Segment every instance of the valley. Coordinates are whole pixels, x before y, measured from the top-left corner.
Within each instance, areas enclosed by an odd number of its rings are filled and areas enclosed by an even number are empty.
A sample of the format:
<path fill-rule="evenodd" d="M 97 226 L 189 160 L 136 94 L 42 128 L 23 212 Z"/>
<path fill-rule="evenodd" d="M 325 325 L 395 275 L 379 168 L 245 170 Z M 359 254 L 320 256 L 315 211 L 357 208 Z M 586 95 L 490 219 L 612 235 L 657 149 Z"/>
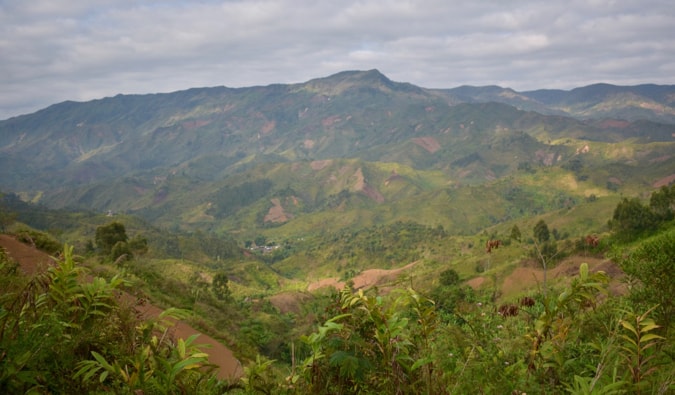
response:
<path fill-rule="evenodd" d="M 519 92 L 499 87 L 428 89 L 393 81 L 376 70 L 344 72 L 302 83 L 241 88 L 198 88 L 166 94 L 120 95 L 87 102 L 66 102 L 0 122 L 0 229 L 3 300 L 0 389 L 52 388 L 51 392 L 72 385 L 83 391 L 153 392 L 160 387 L 187 393 L 407 393 L 422 388 L 425 393 L 581 393 L 591 382 L 628 393 L 644 388 L 653 393 L 673 389 L 672 290 L 675 189 L 675 86 L 647 85 L 627 87 L 598 84 L 567 91 L 543 90 Z M 63 347 L 73 347 L 72 359 L 59 360 L 32 346 L 42 327 L 64 335 Z M 131 293 L 147 304 L 130 309 L 112 295 Z M 640 327 L 648 360 L 630 353 Z M 161 313 L 174 314 L 174 336 L 165 336 Z M 41 277 L 35 273 L 53 255 L 56 269 Z M 51 357 L 56 373 L 39 371 L 35 366 Z M 119 345 L 105 328 L 125 329 Z M 55 311 L 22 319 L 21 311 Z M 90 279 L 78 285 L 58 277 Z M 15 263 L 27 269 L 22 275 L 12 268 Z M 101 337 L 84 335 L 90 327 Z M 26 342 L 13 342 L 27 332 Z"/>

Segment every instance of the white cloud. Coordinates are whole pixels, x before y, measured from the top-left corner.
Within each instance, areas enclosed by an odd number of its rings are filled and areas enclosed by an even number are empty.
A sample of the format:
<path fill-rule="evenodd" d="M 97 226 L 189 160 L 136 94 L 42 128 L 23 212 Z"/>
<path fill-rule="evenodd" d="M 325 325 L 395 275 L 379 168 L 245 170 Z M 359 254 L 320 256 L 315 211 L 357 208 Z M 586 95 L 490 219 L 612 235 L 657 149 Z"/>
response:
<path fill-rule="evenodd" d="M 568 88 L 602 81 L 620 84 L 651 82 L 672 84 L 675 73 L 675 14 L 668 0 L 627 1 L 551 1 L 517 0 L 513 1 L 375 0 L 318 1 L 304 0 L 204 0 L 200 1 L 80 0 L 7 0 L 0 5 L 0 119 L 35 110 L 63 100 L 86 100 L 123 93 L 165 92 L 199 86 L 225 85 L 234 87 L 304 81 L 348 69 L 379 69 L 391 78 L 427 87 L 447 88 L 465 84 L 478 85 L 499 84 L 522 90 L 540 88 Z"/>

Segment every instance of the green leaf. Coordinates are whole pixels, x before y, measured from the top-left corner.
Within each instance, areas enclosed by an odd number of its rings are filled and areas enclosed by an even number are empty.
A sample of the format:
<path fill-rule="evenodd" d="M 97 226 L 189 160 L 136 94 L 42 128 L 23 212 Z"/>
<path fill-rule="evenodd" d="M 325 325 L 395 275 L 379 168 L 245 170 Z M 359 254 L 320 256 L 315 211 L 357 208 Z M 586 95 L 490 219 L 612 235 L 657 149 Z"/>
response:
<path fill-rule="evenodd" d="M 588 278 L 589 268 L 587 263 L 582 263 L 580 266 L 580 277 L 582 280 L 586 280 Z"/>
<path fill-rule="evenodd" d="M 203 362 L 207 359 L 203 357 L 190 357 L 175 364 L 172 369 L 172 372 L 174 375 L 178 373 L 183 370 L 189 370 L 200 367 Z"/>
<path fill-rule="evenodd" d="M 665 339 L 665 338 L 656 334 L 646 334 L 640 339 L 641 341 L 641 343 L 647 342 L 651 340 L 658 339 L 658 340 Z"/>
<path fill-rule="evenodd" d="M 637 337 L 638 335 L 638 333 L 634 326 L 628 322 L 624 320 L 620 320 L 620 324 L 625 328 L 629 330 Z"/>
<path fill-rule="evenodd" d="M 180 359 L 184 359 L 185 357 L 185 349 L 186 351 L 185 342 L 182 338 L 179 338 L 177 344 L 176 348 L 179 355 Z"/>
<path fill-rule="evenodd" d="M 433 362 L 433 358 L 429 357 L 424 357 L 422 358 L 417 360 L 411 367 L 411 371 L 414 371 L 421 367 L 430 363 Z"/>

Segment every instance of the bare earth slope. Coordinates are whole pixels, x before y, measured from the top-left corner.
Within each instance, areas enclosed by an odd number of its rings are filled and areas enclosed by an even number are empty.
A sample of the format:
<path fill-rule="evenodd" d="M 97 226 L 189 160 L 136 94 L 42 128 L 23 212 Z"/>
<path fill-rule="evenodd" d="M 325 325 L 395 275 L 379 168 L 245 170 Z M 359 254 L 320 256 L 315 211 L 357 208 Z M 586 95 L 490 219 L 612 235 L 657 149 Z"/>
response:
<path fill-rule="evenodd" d="M 210 346 L 205 350 L 209 355 L 209 361 L 218 367 L 217 375 L 220 379 L 231 380 L 239 378 L 243 373 L 240 362 L 234 357 L 233 352 L 216 340 L 206 335 L 201 333 L 184 322 L 178 321 L 172 329 L 174 337 L 186 339 L 193 334 L 199 334 L 196 343 Z M 4 248 L 12 259 L 18 263 L 25 274 L 31 276 L 47 268 L 54 260 L 48 254 L 26 245 L 7 235 L 0 234 L 0 247 Z M 161 309 L 149 303 L 135 307 L 146 318 L 156 318 L 162 313 Z M 122 299 L 127 301 L 136 299 L 131 294 L 123 294 Z"/>
<path fill-rule="evenodd" d="M 364 270 L 353 278 L 353 289 L 364 289 L 394 280 L 401 274 L 415 266 L 417 261 L 400 268 L 387 270 L 388 269 L 372 269 Z M 345 282 L 341 281 L 337 278 L 326 278 L 309 284 L 307 290 L 311 292 L 319 288 L 330 286 L 340 290 L 344 288 Z"/>

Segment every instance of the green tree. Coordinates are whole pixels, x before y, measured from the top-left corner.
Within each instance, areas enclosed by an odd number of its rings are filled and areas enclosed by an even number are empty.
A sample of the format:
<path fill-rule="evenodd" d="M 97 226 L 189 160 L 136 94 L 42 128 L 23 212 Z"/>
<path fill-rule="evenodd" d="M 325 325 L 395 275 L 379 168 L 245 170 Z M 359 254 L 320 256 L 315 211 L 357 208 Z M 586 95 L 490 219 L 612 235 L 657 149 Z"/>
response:
<path fill-rule="evenodd" d="M 136 235 L 128 241 L 128 246 L 131 251 L 134 255 L 142 255 L 148 252 L 148 242 L 146 238 L 139 235 Z"/>
<path fill-rule="evenodd" d="M 127 242 L 128 239 L 124 225 L 118 222 L 113 222 L 109 224 L 97 227 L 95 235 L 95 242 L 104 254 L 110 254 L 114 246 L 119 242 Z"/>
<path fill-rule="evenodd" d="M 228 285 L 229 280 L 227 275 L 223 272 L 219 272 L 213 277 L 212 284 L 212 291 L 216 298 L 220 300 L 228 300 L 231 296 L 231 292 Z"/>
<path fill-rule="evenodd" d="M 670 187 L 664 186 L 652 193 L 650 200 L 649 206 L 656 216 L 663 221 L 668 221 L 673 219 L 675 207 L 675 185 Z"/>
<path fill-rule="evenodd" d="M 511 230 L 510 237 L 512 240 L 521 241 L 522 234 L 518 226 L 514 224 Z"/>
<path fill-rule="evenodd" d="M 444 286 L 452 286 L 458 284 L 460 279 L 458 273 L 453 269 L 447 269 L 440 273 L 440 284 Z"/>
<path fill-rule="evenodd" d="M 265 236 L 263 235 L 257 235 L 254 240 L 255 244 L 255 245 L 259 247 L 264 246 L 267 240 Z"/>
<path fill-rule="evenodd" d="M 549 229 L 545 221 L 543 219 L 538 221 L 533 230 L 534 232 L 535 239 L 541 243 L 547 242 L 550 238 L 550 234 Z"/>
<path fill-rule="evenodd" d="M 657 224 L 656 216 L 649 207 L 643 205 L 639 199 L 635 198 L 630 199 L 624 198 L 617 206 L 614 211 L 612 219 L 608 223 L 610 228 L 615 234 L 618 237 L 625 240 L 632 240 L 649 231 L 653 230 Z"/>

